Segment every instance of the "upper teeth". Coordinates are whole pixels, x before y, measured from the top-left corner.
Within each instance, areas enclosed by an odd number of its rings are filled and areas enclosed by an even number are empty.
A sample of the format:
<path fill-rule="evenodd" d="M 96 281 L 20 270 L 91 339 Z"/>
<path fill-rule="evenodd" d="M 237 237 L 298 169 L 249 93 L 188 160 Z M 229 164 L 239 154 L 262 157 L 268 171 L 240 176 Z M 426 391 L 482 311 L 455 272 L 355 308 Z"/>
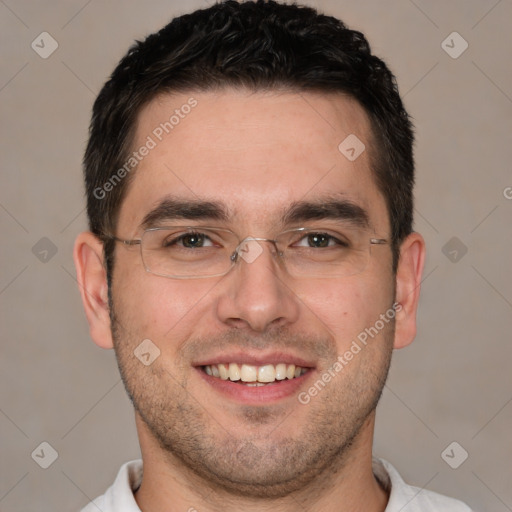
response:
<path fill-rule="evenodd" d="M 257 366 L 245 364 L 239 365 L 236 363 L 230 363 L 228 364 L 207 365 L 203 367 L 205 371 L 209 376 L 219 377 L 224 380 L 248 382 L 252 382 L 269 383 L 278 380 L 291 379 L 299 376 L 305 373 L 308 369 L 292 364 L 281 363 L 276 365 L 269 364 L 261 366 Z"/>

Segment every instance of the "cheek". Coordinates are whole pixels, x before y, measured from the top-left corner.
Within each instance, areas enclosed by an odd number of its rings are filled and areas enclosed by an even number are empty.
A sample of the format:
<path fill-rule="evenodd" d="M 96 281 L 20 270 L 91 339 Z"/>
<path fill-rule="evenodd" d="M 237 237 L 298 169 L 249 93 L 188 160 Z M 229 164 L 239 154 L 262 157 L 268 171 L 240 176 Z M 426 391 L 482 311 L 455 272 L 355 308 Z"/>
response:
<path fill-rule="evenodd" d="M 390 307 L 393 301 L 393 294 L 389 284 L 379 283 L 372 279 L 364 280 L 359 276 L 341 279 L 336 283 L 331 281 L 326 285 L 318 284 L 300 292 L 301 299 L 314 316 L 335 339 L 340 351 L 346 349 L 359 334 L 375 324 L 379 319 Z"/>
<path fill-rule="evenodd" d="M 116 315 L 123 327 L 129 330 L 130 337 L 143 339 L 149 338 L 160 346 L 168 345 L 168 339 L 182 340 L 186 338 L 197 325 L 196 319 L 204 314 L 204 309 L 208 301 L 208 290 L 216 284 L 190 280 L 173 280 L 151 274 L 145 271 L 141 264 L 126 263 L 115 268 L 115 281 L 113 289 L 114 304 L 116 309 Z"/>

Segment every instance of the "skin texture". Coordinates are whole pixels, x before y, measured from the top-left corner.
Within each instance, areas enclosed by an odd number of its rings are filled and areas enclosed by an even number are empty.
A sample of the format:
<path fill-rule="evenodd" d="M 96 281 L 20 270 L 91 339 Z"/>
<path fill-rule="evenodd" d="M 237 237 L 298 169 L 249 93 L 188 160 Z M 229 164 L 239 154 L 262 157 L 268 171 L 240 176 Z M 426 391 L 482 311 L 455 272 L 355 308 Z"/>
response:
<path fill-rule="evenodd" d="M 392 349 L 408 345 L 414 338 L 416 312 L 425 245 L 420 235 L 413 233 L 403 242 L 397 275 L 393 275 L 390 245 L 374 246 L 367 268 L 359 275 L 330 279 L 289 277 L 265 244 L 263 253 L 252 263 L 240 262 L 226 276 L 203 279 L 179 280 L 163 278 L 144 271 L 138 246 L 117 245 L 112 285 L 112 303 L 109 307 L 101 244 L 91 233 L 80 234 L 73 254 L 92 338 L 100 347 L 115 349 L 125 386 L 134 403 L 145 474 L 136 498 L 142 511 L 196 509 L 200 511 L 270 510 L 349 511 L 384 511 L 388 499 L 371 472 L 371 451 L 376 405 L 387 375 Z M 367 211 L 373 236 L 389 239 L 390 227 L 384 199 L 373 181 L 369 156 L 373 151 L 368 120 L 362 108 L 346 95 L 225 90 L 216 92 L 167 95 L 153 100 L 140 114 L 134 148 L 138 148 L 161 122 L 193 96 L 198 104 L 138 165 L 121 208 L 116 235 L 122 238 L 139 238 L 143 217 L 165 197 L 222 202 L 231 215 L 227 221 L 195 221 L 191 223 L 229 228 L 241 238 L 248 236 L 271 238 L 287 227 L 280 223 L 281 213 L 297 200 L 313 201 L 333 197 L 349 200 Z M 394 322 L 390 322 L 306 405 L 299 403 L 297 394 L 269 403 L 247 405 L 220 393 L 202 379 L 194 364 L 222 352 L 239 351 L 259 355 L 281 350 L 314 363 L 303 392 L 329 369 L 364 329 L 371 326 L 397 301 L 401 306 Z M 367 147 L 361 156 L 351 163 L 337 148 L 349 134 L 355 134 Z M 132 354 L 143 339 L 150 339 L 162 352 L 152 365 L 145 366 Z"/>

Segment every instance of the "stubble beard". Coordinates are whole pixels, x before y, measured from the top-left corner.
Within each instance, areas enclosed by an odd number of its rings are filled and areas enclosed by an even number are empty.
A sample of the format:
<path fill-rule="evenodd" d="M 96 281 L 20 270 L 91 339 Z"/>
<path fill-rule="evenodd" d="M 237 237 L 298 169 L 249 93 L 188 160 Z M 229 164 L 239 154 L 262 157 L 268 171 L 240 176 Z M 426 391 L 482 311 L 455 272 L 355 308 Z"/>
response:
<path fill-rule="evenodd" d="M 187 376 L 176 363 L 172 372 L 159 363 L 146 367 L 132 354 L 140 340 L 123 329 L 111 303 L 111 323 L 117 362 L 125 388 L 137 412 L 160 447 L 165 458 L 174 466 L 181 464 L 208 487 L 220 489 L 233 496 L 274 499 L 284 497 L 310 486 L 314 481 L 336 473 L 346 464 L 361 431 L 374 412 L 384 387 L 390 364 L 395 321 L 389 323 L 379 339 L 371 341 L 381 346 L 367 346 L 363 350 L 378 350 L 377 362 L 359 368 L 356 374 L 349 374 L 346 367 L 306 406 L 298 403 L 296 407 L 310 407 L 308 419 L 300 430 L 300 435 L 287 435 L 286 424 L 293 421 L 293 410 L 285 413 L 280 406 L 239 406 L 236 420 L 251 426 L 261 425 L 263 434 L 236 436 L 209 414 L 205 403 L 187 391 Z M 324 338 L 306 339 L 290 333 L 276 332 L 267 339 L 267 346 L 282 347 L 284 338 L 288 347 L 299 340 L 311 347 L 317 347 L 324 358 L 326 368 L 332 366 L 337 356 L 331 340 Z M 191 344 L 198 346 L 224 341 L 214 340 L 191 340 Z M 228 341 L 241 338 L 240 333 L 233 332 L 226 337 Z"/>

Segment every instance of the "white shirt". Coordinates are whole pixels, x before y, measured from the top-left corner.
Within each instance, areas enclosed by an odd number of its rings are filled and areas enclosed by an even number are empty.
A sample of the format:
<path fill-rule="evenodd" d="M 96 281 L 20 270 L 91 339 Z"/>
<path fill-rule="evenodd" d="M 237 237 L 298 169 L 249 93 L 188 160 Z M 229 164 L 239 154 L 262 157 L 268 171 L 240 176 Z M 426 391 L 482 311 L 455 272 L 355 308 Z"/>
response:
<path fill-rule="evenodd" d="M 385 512 L 471 512 L 470 508 L 462 502 L 424 489 L 407 485 L 393 466 L 385 460 L 373 458 L 373 472 L 377 479 L 390 495 Z M 107 490 L 105 494 L 97 498 L 86 506 L 81 512 L 127 512 L 141 512 L 134 498 L 133 491 L 138 489 L 142 480 L 142 460 L 135 460 L 122 465 L 113 485 Z"/>

